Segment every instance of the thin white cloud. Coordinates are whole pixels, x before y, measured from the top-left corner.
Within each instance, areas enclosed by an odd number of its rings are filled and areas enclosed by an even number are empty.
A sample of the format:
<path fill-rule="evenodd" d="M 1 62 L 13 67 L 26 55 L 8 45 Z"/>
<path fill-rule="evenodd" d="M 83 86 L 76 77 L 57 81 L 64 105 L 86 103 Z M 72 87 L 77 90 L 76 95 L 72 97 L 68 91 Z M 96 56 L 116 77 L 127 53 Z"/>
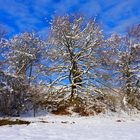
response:
<path fill-rule="evenodd" d="M 0 9 L 1 11 L 5 11 L 9 16 L 7 17 L 11 20 L 13 19 L 14 24 L 21 30 L 28 28 L 31 29 L 40 29 L 43 33 L 43 28 L 45 28 L 46 27 L 37 26 L 41 24 L 45 21 L 45 19 L 50 19 L 50 15 L 54 15 L 65 14 L 70 11 L 70 9 L 74 6 L 78 8 L 75 11 L 79 12 L 86 15 L 87 17 L 90 16 L 94 16 L 99 15 L 104 26 L 108 31 L 112 30 L 120 32 L 124 31 L 124 28 L 129 25 L 138 22 L 140 16 L 135 15 L 133 9 L 138 2 L 138 0 L 123 0 L 125 1 L 119 0 L 88 0 L 82 3 L 79 2 L 79 0 L 61 0 L 57 2 L 54 2 L 54 0 L 6 0 L 2 0 L 5 2 L 0 2 Z M 111 22 L 115 22 L 114 27 L 110 27 L 109 23 Z M 46 25 L 47 27 L 47 22 Z"/>
<path fill-rule="evenodd" d="M 110 32 L 116 32 L 123 33 L 126 29 L 127 27 L 137 23 L 140 22 L 140 17 L 139 13 L 138 15 L 135 14 L 134 9 L 138 4 L 138 0 L 128 0 L 126 1 L 122 1 L 118 3 L 114 6 L 110 8 L 107 10 L 105 11 L 107 12 L 102 13 L 101 19 L 104 23 L 103 24 L 107 31 Z M 110 23 L 114 23 L 114 27 L 110 27 Z M 136 10 L 138 10 L 137 8 Z"/>

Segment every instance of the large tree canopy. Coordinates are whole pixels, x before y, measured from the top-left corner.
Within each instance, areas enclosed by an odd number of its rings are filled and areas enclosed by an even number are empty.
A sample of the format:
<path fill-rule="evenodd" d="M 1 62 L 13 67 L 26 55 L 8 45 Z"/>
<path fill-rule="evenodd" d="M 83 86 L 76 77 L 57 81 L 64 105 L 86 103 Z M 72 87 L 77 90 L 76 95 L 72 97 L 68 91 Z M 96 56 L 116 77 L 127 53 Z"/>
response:
<path fill-rule="evenodd" d="M 61 17 L 59 16 L 54 18 L 51 25 L 50 34 L 48 41 L 49 50 L 50 54 L 49 55 L 52 62 L 52 64 L 49 69 L 57 75 L 54 83 L 56 83 L 63 84 L 71 88 L 71 95 L 72 99 L 75 93 L 79 91 L 79 89 L 85 89 L 92 85 L 92 78 L 94 78 L 94 69 L 97 67 L 98 63 L 98 56 L 97 51 L 101 48 L 104 41 L 103 40 L 103 35 L 99 25 L 97 24 L 95 20 L 91 20 L 87 21 L 81 16 L 63 16 Z M 68 82 L 65 81 L 68 80 Z"/>

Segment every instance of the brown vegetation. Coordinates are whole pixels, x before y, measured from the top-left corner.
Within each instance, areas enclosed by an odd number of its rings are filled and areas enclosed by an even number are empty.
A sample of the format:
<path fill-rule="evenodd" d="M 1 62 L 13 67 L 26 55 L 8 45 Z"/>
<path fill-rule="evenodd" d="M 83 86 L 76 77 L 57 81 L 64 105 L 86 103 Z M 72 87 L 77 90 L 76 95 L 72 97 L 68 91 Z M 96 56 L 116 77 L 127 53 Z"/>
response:
<path fill-rule="evenodd" d="M 29 125 L 31 122 L 17 119 L 16 120 L 2 119 L 0 121 L 0 126 L 9 125 L 25 125 L 23 124 Z"/>

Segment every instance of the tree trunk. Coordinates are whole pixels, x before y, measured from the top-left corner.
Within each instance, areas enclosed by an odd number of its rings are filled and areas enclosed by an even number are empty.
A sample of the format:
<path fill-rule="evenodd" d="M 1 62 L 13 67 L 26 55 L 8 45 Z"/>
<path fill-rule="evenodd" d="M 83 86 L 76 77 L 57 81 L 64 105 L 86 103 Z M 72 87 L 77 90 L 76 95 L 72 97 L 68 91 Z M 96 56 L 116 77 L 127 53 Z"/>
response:
<path fill-rule="evenodd" d="M 26 76 L 26 64 L 24 64 L 19 68 L 18 69 L 16 72 L 17 75 L 22 77 L 25 78 Z"/>
<path fill-rule="evenodd" d="M 29 86 L 31 82 L 32 70 L 32 63 L 31 63 L 30 67 L 29 78 L 29 82 L 28 80 Z"/>
<path fill-rule="evenodd" d="M 131 76 L 130 78 L 131 74 L 129 71 L 127 71 L 126 76 L 127 77 L 126 84 L 126 92 L 127 96 L 130 96 L 131 92 L 131 78 L 130 80 Z"/>
<path fill-rule="evenodd" d="M 76 91 L 77 86 L 82 86 L 82 76 L 78 69 L 77 64 L 74 60 L 72 63 L 72 68 L 70 72 L 70 76 L 71 80 L 70 79 L 71 85 L 71 102 L 74 98 L 74 94 L 76 93 Z"/>

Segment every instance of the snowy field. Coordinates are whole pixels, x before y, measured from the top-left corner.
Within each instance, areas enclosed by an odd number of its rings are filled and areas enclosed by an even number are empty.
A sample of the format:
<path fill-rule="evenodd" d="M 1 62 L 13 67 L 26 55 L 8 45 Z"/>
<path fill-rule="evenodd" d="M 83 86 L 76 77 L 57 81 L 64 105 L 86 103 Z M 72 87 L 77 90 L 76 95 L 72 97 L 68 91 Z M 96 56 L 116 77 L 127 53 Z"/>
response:
<path fill-rule="evenodd" d="M 102 116 L 98 117 L 70 117 L 48 115 L 48 116 L 44 117 L 28 118 L 21 118 L 24 119 L 34 122 L 27 126 L 27 125 L 0 126 L 0 140 L 140 140 L 140 115 L 135 116 L 131 117 L 106 117 Z"/>

